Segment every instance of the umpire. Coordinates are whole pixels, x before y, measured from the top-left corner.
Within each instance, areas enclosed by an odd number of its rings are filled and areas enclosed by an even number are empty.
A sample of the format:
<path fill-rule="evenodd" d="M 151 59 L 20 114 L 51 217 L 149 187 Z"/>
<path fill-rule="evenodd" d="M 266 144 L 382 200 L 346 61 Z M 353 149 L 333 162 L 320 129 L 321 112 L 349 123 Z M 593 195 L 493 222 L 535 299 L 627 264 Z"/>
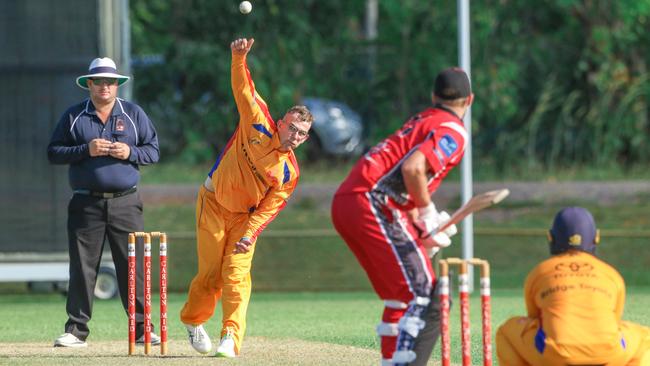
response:
<path fill-rule="evenodd" d="M 91 62 L 88 73 L 77 78 L 76 82 L 78 86 L 89 91 L 89 98 L 68 108 L 60 119 L 53 133 L 47 151 L 50 164 L 69 164 L 69 182 L 74 193 L 68 205 L 69 270 L 70 276 L 66 308 L 68 316 L 64 333 L 55 340 L 54 347 L 86 347 L 89 333 L 88 323 L 91 318 L 94 289 L 105 240 L 108 239 L 116 271 L 122 304 L 126 312 L 127 306 L 127 240 L 128 232 L 143 231 L 143 205 L 137 190 L 139 179 L 139 165 L 155 164 L 160 158 L 157 135 L 152 122 L 140 107 L 117 97 L 118 87 L 128 81 L 129 77 L 118 73 L 114 62 L 109 58 L 97 58 Z M 141 343 L 144 337 L 143 316 L 143 293 L 139 290 L 136 302 L 136 337 Z M 142 290 L 143 276 L 142 264 L 138 263 L 137 278 L 137 288 Z M 161 339 L 152 332 L 152 344 L 159 344 Z"/>

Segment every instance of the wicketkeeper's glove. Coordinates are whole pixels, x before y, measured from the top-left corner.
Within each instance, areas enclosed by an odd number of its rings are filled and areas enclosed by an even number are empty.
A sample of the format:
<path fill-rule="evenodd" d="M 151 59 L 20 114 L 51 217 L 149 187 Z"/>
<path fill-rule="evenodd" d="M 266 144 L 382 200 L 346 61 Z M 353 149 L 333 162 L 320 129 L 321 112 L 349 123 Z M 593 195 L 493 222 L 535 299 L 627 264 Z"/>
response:
<path fill-rule="evenodd" d="M 419 238 L 424 246 L 427 248 L 436 247 L 446 247 L 450 245 L 452 240 L 449 238 L 457 233 L 457 228 L 454 224 L 450 226 L 442 232 L 437 231 L 438 227 L 449 219 L 450 215 L 446 212 L 437 212 L 435 206 L 432 201 L 429 205 L 418 209 L 418 217 L 414 222 L 415 227 L 419 233 Z"/>

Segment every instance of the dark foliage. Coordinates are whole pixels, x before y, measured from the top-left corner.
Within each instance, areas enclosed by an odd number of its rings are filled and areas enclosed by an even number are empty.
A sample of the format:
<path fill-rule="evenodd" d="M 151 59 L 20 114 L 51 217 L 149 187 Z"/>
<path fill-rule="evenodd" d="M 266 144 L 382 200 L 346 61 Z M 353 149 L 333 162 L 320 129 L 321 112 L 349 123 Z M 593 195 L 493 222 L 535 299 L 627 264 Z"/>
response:
<path fill-rule="evenodd" d="M 229 85 L 229 43 L 238 36 L 255 37 L 256 43 L 248 61 L 260 94 L 268 101 L 274 117 L 306 95 L 342 100 L 362 113 L 370 145 L 397 128 L 407 117 L 428 104 L 432 80 L 438 70 L 457 63 L 456 2 L 426 2 L 410 0 L 379 0 L 378 37 L 370 41 L 364 33 L 365 1 L 269 0 L 253 1 L 254 11 L 246 16 L 239 14 L 236 1 L 192 0 L 130 0 L 134 56 L 163 55 L 164 63 L 135 67 L 136 98 L 155 116 L 167 155 L 194 163 L 213 159 L 234 129 L 237 116 Z M 489 0 L 471 3 L 472 77 L 476 100 L 473 111 L 474 157 L 500 170 L 579 165 L 619 164 L 628 165 L 647 162 L 650 152 L 648 138 L 650 134 L 648 99 L 650 95 L 647 64 L 650 59 L 648 23 L 650 12 L 650 0 L 622 0 L 614 2 L 567 0 L 539 1 Z"/>

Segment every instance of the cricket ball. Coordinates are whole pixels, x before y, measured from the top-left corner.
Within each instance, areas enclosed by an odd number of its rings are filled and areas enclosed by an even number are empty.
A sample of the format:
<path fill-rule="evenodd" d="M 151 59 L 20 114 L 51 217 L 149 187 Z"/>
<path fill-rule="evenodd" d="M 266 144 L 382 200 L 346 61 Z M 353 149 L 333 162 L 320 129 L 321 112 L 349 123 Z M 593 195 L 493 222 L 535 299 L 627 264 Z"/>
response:
<path fill-rule="evenodd" d="M 252 6 L 251 2 L 247 1 L 242 1 L 239 5 L 239 11 L 243 14 L 247 14 L 251 12 L 252 10 Z"/>

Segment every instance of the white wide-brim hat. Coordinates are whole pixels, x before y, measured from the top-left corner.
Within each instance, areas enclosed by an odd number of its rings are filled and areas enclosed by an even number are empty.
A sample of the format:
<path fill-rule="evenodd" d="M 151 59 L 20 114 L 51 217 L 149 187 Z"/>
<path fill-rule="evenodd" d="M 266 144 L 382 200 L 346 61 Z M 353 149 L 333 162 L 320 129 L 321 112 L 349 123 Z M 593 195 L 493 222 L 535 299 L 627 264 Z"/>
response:
<path fill-rule="evenodd" d="M 111 59 L 107 57 L 102 58 L 95 58 L 90 64 L 89 69 L 89 73 L 85 75 L 79 76 L 76 80 L 77 85 L 82 88 L 88 90 L 87 81 L 90 78 L 114 78 L 118 80 L 118 86 L 120 86 L 128 81 L 130 77 L 118 74 L 115 62 Z"/>

